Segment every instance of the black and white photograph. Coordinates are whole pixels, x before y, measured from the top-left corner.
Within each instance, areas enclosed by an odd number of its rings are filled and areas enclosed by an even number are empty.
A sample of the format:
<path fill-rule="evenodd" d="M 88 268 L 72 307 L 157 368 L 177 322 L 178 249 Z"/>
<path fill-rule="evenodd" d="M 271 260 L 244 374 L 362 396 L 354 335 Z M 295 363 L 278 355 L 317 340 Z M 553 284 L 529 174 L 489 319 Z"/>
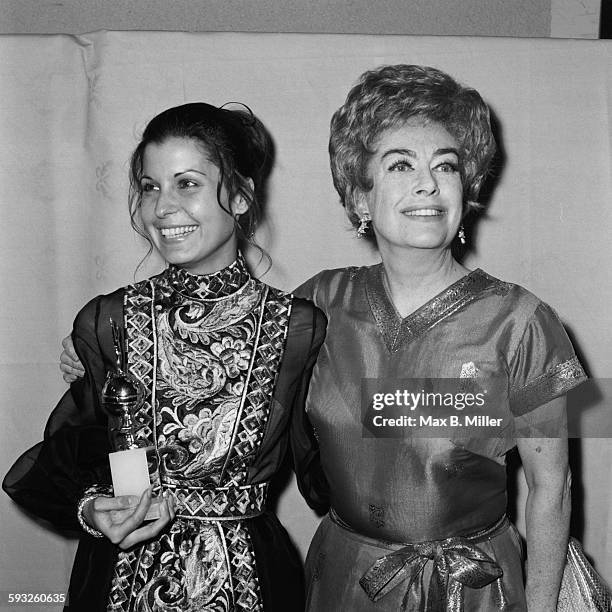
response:
<path fill-rule="evenodd" d="M 3 249 L 0 610 L 96 612 L 612 612 L 612 5 L 606 0 L 423 0 L 367 2 L 254 0 L 100 3 L 93 0 L 0 0 L 0 166 Z"/>

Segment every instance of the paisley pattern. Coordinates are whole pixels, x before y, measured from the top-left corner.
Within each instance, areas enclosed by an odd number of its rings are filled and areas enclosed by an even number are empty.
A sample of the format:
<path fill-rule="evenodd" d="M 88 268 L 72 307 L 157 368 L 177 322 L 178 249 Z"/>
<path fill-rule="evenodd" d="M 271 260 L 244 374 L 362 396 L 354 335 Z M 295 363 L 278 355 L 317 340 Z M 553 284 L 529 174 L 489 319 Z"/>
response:
<path fill-rule="evenodd" d="M 180 298 L 177 305 L 157 316 L 158 360 L 158 444 L 160 449 L 161 471 L 167 483 L 211 484 L 219 485 L 223 466 L 231 443 L 253 354 L 253 347 L 257 329 L 257 314 L 262 298 L 263 287 L 250 280 L 245 286 L 225 300 L 209 304 L 204 301 L 191 301 Z"/>
<path fill-rule="evenodd" d="M 267 484 L 250 485 L 246 480 L 248 466 L 263 439 L 276 375 L 280 366 L 291 307 L 291 297 L 271 289 L 250 277 L 241 256 L 235 263 L 215 274 L 199 278 L 173 266 L 151 281 L 135 285 L 126 292 L 125 313 L 129 369 L 150 391 L 136 417 L 139 437 L 157 450 L 160 486 L 176 495 L 177 518 L 163 535 L 136 550 L 118 555 L 107 610 L 124 611 L 263 611 L 253 546 L 246 522 L 264 510 Z"/>

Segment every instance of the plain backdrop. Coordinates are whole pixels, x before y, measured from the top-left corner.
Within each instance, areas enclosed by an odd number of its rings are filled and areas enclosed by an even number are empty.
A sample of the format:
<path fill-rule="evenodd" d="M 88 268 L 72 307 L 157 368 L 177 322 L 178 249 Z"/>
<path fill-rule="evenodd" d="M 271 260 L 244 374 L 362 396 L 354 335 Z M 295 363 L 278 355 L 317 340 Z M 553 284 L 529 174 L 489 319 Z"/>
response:
<path fill-rule="evenodd" d="M 130 229 L 127 211 L 127 159 L 147 121 L 165 108 L 189 101 L 246 102 L 268 127 L 275 139 L 276 159 L 269 187 L 267 218 L 257 235 L 275 262 L 263 280 L 289 290 L 321 269 L 376 262 L 377 254 L 353 236 L 332 186 L 326 153 L 329 119 L 361 72 L 384 63 L 420 63 L 438 67 L 479 90 L 492 107 L 501 150 L 485 216 L 470 230 L 471 250 L 465 264 L 527 287 L 558 310 L 591 377 L 612 378 L 611 272 L 611 173 L 612 44 L 607 42 L 534 39 L 334 35 L 125 32 L 100 32 L 77 36 L 6 36 L 0 39 L 0 85 L 3 95 L 0 117 L 0 195 L 3 229 L 0 253 L 3 305 L 0 315 L 2 428 L 0 435 L 0 470 L 3 474 L 16 456 L 41 438 L 46 417 L 65 388 L 57 369 L 61 338 L 68 333 L 77 310 L 92 297 L 161 270 L 161 263 L 151 258 L 134 274 L 146 248 Z M 0 590 L 65 590 L 75 544 L 34 522 L 2 495 L 0 499 L 2 556 Z M 577 528 L 587 551 L 607 580 L 612 580 L 612 441 L 591 438 L 572 443 Z M 300 550 L 304 553 L 318 521 L 290 484 L 279 501 L 279 514 Z M 523 528 L 524 485 L 516 492 L 519 528 Z"/>

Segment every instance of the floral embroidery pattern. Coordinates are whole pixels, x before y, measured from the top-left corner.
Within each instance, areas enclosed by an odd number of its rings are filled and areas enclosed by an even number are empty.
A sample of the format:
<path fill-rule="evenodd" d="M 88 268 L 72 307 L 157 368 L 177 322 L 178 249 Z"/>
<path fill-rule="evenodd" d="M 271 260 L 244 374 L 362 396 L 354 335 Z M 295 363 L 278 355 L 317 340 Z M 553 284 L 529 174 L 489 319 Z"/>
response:
<path fill-rule="evenodd" d="M 158 315 L 159 356 L 158 371 L 158 384 L 161 401 L 159 410 L 161 431 L 158 441 L 162 458 L 162 471 L 171 483 L 177 484 L 203 478 L 206 483 L 219 482 L 222 467 L 231 444 L 248 370 L 252 359 L 252 348 L 256 329 L 255 310 L 261 296 L 256 292 L 228 298 L 222 304 L 190 303 L 179 299 L 178 305 Z M 203 481 L 188 484 L 205 484 Z"/>
<path fill-rule="evenodd" d="M 108 609 L 120 611 L 170 611 L 261 612 L 263 608 L 253 545 L 242 519 L 257 515 L 265 505 L 266 482 L 253 486 L 242 480 L 264 435 L 271 397 L 287 334 L 291 297 L 269 290 L 247 276 L 241 259 L 228 268 L 197 283 L 172 267 L 157 280 L 154 303 L 165 305 L 154 310 L 147 288 L 136 286 L 126 300 L 126 326 L 130 329 L 128 348 L 131 372 L 150 388 L 154 366 L 157 376 L 155 406 L 150 395 L 145 398 L 144 413 L 136 415 L 142 438 L 153 444 L 151 427 L 155 427 L 160 479 L 167 490 L 176 492 L 180 512 L 168 531 L 139 549 L 119 554 L 109 597 Z M 157 363 L 151 359 L 154 346 L 151 335 L 154 321 L 156 331 Z M 197 298 L 188 296 L 187 288 L 197 290 Z M 210 299 L 202 298 L 206 287 L 210 288 Z M 222 515 L 222 523 L 212 519 Z"/>
<path fill-rule="evenodd" d="M 214 342 L 211 346 L 211 352 L 219 358 L 225 368 L 227 375 L 231 378 L 236 378 L 241 372 L 247 370 L 249 366 L 251 356 L 251 352 L 247 349 L 247 345 L 243 340 L 233 339 L 230 337 L 225 337 L 219 342 Z"/>

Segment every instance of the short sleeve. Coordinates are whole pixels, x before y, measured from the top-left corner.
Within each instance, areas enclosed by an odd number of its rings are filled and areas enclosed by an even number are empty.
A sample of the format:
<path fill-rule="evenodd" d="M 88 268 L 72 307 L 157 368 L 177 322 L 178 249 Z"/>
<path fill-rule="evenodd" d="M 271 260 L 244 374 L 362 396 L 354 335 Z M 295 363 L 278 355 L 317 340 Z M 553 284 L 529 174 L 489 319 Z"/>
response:
<path fill-rule="evenodd" d="M 545 303 L 540 302 L 529 319 L 515 353 L 510 363 L 510 408 L 514 416 L 521 416 L 554 399 L 565 394 L 571 389 L 583 382 L 587 378 L 564 328 L 555 311 Z"/>

